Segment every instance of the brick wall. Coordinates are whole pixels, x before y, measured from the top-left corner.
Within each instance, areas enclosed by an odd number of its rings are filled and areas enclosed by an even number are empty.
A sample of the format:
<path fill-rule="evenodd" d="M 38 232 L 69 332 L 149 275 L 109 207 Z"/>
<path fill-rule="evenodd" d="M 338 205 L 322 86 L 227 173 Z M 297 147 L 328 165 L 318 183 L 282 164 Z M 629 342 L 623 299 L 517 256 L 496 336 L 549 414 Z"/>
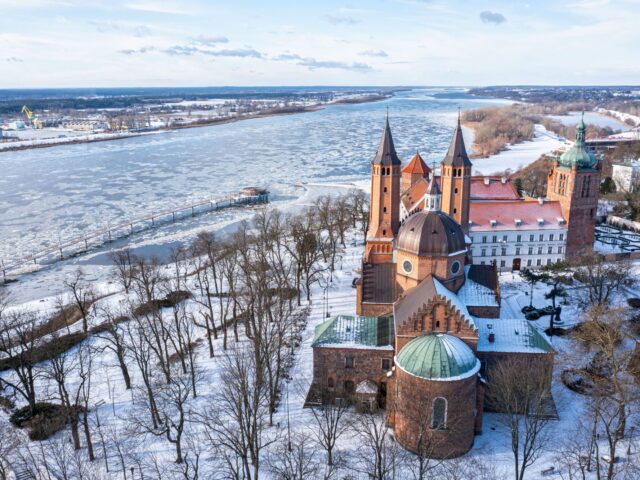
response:
<path fill-rule="evenodd" d="M 319 390 L 320 394 L 344 398 L 349 397 L 349 393 L 346 389 L 346 382 L 352 382 L 353 390 L 362 380 L 371 380 L 379 386 L 387 381 L 387 371 L 382 368 L 382 359 L 387 359 L 392 366 L 394 354 L 392 349 L 339 348 L 323 347 L 314 347 L 313 352 L 314 359 L 313 378 L 313 387 Z M 347 367 L 347 357 L 353 357 L 353 367 Z M 333 380 L 333 390 L 329 385 L 329 379 Z"/>
<path fill-rule="evenodd" d="M 500 314 L 500 306 L 467 306 L 468 311 L 471 315 L 483 318 L 499 318 Z"/>
<path fill-rule="evenodd" d="M 501 362 L 510 361 L 522 361 L 523 364 L 522 373 L 523 378 L 530 375 L 547 379 L 549 389 L 550 388 L 552 379 L 553 365 L 555 354 L 551 353 L 546 354 L 522 353 L 488 352 L 477 352 L 477 356 L 481 360 L 482 366 L 481 372 L 484 378 L 490 378 L 492 369 L 496 368 Z M 491 384 L 489 380 L 486 386 L 486 395 L 491 395 Z"/>
<path fill-rule="evenodd" d="M 449 333 L 462 339 L 475 351 L 477 344 L 477 332 L 475 328 L 471 326 L 468 320 L 460 314 L 458 310 L 452 307 L 449 301 L 444 299 L 437 295 L 421 307 L 410 317 L 404 321 L 396 318 L 396 322 L 402 321 L 402 324 L 396 323 L 396 350 L 398 353 L 404 345 L 414 338 L 428 332 L 436 332 Z"/>
<path fill-rule="evenodd" d="M 476 375 L 457 381 L 430 381 L 409 374 L 397 367 L 394 372 L 395 382 L 390 382 L 394 389 L 388 396 L 389 423 L 393 425 L 397 441 L 408 450 L 415 452 L 421 449 L 425 455 L 434 458 L 450 458 L 462 455 L 471 448 L 476 428 L 477 395 L 477 384 L 478 380 Z M 446 429 L 432 429 L 432 401 L 438 397 L 443 397 L 447 402 Z M 427 438 L 419 444 L 420 437 Z"/>

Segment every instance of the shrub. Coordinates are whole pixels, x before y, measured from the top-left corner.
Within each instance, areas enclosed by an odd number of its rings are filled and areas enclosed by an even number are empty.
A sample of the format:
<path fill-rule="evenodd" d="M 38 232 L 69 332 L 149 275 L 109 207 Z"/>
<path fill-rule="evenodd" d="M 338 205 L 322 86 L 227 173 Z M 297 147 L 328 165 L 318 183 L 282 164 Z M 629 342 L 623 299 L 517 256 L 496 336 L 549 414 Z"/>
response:
<path fill-rule="evenodd" d="M 31 362 L 37 363 L 55 358 L 61 354 L 81 343 L 87 336 L 82 332 L 75 332 L 70 334 L 57 337 L 48 342 L 38 346 L 32 350 Z M 17 357 L 10 357 L 0 360 L 0 372 L 17 366 L 21 360 Z"/>
<path fill-rule="evenodd" d="M 154 300 L 138 305 L 132 312 L 137 316 L 142 316 L 154 313 L 161 308 L 169 308 L 174 306 L 183 301 L 192 297 L 191 293 L 187 291 L 175 291 L 170 293 L 162 299 Z"/>
<path fill-rule="evenodd" d="M 79 407 L 75 407 L 75 411 L 70 412 L 67 408 L 62 405 L 43 402 L 36 403 L 33 413 L 28 406 L 23 407 L 14 412 L 10 417 L 11 423 L 20 428 L 27 428 L 29 431 L 29 438 L 32 440 L 45 440 L 64 428 L 69 423 L 69 419 L 78 414 Z"/>
<path fill-rule="evenodd" d="M 526 314 L 525 315 L 525 319 L 528 320 L 536 320 L 540 318 L 540 315 L 536 309 L 535 311 L 531 311 Z"/>
<path fill-rule="evenodd" d="M 633 308 L 640 308 L 640 298 L 628 298 L 627 301 L 628 305 Z"/>

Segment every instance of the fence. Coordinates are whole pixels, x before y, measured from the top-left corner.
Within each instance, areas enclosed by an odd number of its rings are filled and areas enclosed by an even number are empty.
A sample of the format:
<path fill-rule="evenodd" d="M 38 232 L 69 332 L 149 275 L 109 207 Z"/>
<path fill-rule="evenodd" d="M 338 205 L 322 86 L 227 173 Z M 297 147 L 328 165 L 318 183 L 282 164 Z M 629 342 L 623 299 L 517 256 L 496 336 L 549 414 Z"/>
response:
<path fill-rule="evenodd" d="M 253 194 L 241 194 L 189 204 L 160 211 L 113 225 L 107 227 L 82 236 L 72 238 L 54 248 L 48 248 L 20 258 L 15 259 L 9 263 L 1 262 L 3 278 L 6 283 L 9 273 L 36 269 L 41 266 L 50 264 L 88 251 L 92 248 L 100 247 L 117 239 L 125 238 L 137 233 L 151 229 L 186 218 L 191 218 L 197 215 L 226 208 L 247 205 L 267 203 L 269 199 L 269 193 L 265 190 L 251 189 Z"/>

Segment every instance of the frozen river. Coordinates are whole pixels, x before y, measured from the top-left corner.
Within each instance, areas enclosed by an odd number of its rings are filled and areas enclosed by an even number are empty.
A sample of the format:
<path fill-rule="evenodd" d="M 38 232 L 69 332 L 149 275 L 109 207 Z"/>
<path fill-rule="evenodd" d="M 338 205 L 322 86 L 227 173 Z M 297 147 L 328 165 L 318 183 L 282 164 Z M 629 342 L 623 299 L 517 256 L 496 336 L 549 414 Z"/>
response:
<path fill-rule="evenodd" d="M 158 210 L 162 210 L 194 200 L 230 194 L 249 184 L 268 187 L 276 202 L 299 197 L 301 192 L 294 185 L 302 181 L 342 183 L 366 179 L 382 128 L 387 106 L 398 152 L 404 162 L 419 148 L 428 162 L 441 160 L 453 129 L 458 106 L 464 109 L 481 107 L 497 101 L 472 99 L 459 91 L 436 89 L 404 91 L 386 101 L 353 105 L 335 105 L 310 113 L 256 119 L 216 126 L 180 130 L 122 140 L 0 153 L 0 260 L 55 246 L 61 241 Z"/>

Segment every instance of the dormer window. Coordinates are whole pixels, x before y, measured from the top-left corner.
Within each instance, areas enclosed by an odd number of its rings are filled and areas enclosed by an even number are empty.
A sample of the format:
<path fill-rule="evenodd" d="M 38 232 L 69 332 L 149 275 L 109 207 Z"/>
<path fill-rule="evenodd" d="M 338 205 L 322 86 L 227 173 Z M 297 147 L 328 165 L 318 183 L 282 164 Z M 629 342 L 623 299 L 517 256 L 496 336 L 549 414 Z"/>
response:
<path fill-rule="evenodd" d="M 515 225 L 519 227 L 520 226 L 522 225 L 522 220 L 520 219 L 515 219 Z"/>
<path fill-rule="evenodd" d="M 557 217 L 557 221 L 559 225 L 563 225 L 567 222 L 566 221 L 565 219 L 561 217 Z"/>
<path fill-rule="evenodd" d="M 491 227 L 496 227 L 497 225 L 497 220 L 493 219 L 489 221 L 491 222 L 490 223 Z"/>
<path fill-rule="evenodd" d="M 537 221 L 538 225 L 544 225 L 544 219 L 540 218 L 538 218 Z"/>

